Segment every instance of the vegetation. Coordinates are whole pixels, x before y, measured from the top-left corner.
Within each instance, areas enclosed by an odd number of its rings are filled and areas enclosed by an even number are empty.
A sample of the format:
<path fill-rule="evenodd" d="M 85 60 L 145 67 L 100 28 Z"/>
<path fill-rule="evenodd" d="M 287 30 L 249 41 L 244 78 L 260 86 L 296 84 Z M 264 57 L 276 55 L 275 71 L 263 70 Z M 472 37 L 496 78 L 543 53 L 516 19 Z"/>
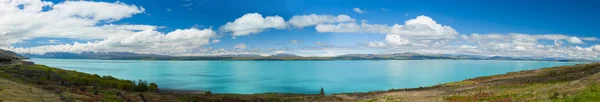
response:
<path fill-rule="evenodd" d="M 323 95 L 324 97 L 325 93 L 324 90 L 325 89 L 321 88 L 319 94 L 319 95 Z"/>
<path fill-rule="evenodd" d="M 140 80 L 136 86 L 133 81 L 127 80 L 118 79 L 111 76 L 100 76 L 94 73 L 93 75 L 70 70 L 64 70 L 55 68 L 51 68 L 43 65 L 30 65 L 15 64 L 11 65 L 2 66 L 1 71 L 7 73 L 7 77 L 13 76 L 14 77 L 25 78 L 26 81 L 44 84 L 56 83 L 65 86 L 73 86 L 77 87 L 82 86 L 94 86 L 99 87 L 114 88 L 124 90 L 143 92 L 148 90 L 147 83 L 148 82 Z"/>
<path fill-rule="evenodd" d="M 595 84 L 591 86 L 590 86 L 584 90 L 579 93 L 569 97 L 566 98 L 562 101 L 569 102 L 589 102 L 596 101 L 600 100 L 600 86 L 596 84 Z"/>
<path fill-rule="evenodd" d="M 158 90 L 158 85 L 155 83 L 150 83 L 148 87 L 148 91 L 153 92 L 159 91 Z"/>
<path fill-rule="evenodd" d="M 358 99 L 361 101 L 379 101 L 383 100 L 388 101 L 439 101 L 441 100 L 453 102 L 464 102 L 487 101 L 496 102 L 519 101 L 559 101 L 574 102 L 597 100 L 600 95 L 600 87 L 594 84 L 600 83 L 600 63 L 592 63 L 569 66 L 561 66 L 549 68 L 545 68 L 536 70 L 528 70 L 516 72 L 510 72 L 506 74 L 480 77 L 464 80 L 465 81 L 454 82 L 427 87 L 404 89 L 394 89 L 386 91 L 380 91 L 365 93 L 349 93 L 335 95 L 341 97 L 346 97 L 346 99 Z"/>

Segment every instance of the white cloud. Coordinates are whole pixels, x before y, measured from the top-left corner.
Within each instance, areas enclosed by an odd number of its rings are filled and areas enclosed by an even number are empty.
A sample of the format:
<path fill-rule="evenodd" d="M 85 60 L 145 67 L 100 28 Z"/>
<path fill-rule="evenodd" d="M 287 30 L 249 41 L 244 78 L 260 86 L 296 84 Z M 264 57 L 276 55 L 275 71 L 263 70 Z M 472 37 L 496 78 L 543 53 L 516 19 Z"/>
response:
<path fill-rule="evenodd" d="M 405 36 L 408 37 L 415 39 L 452 39 L 459 33 L 449 26 L 443 26 L 435 21 L 431 18 L 427 16 L 418 16 L 417 18 L 406 21 L 404 25 L 400 25 L 396 24 L 392 26 L 390 31 L 388 34 Z"/>
<path fill-rule="evenodd" d="M 354 21 L 354 19 L 347 15 L 340 15 L 336 16 L 330 15 L 321 15 L 311 14 L 309 15 L 296 15 L 294 16 L 288 21 L 290 25 L 294 26 L 298 28 L 303 28 L 303 27 L 315 25 L 320 24 L 340 23 L 345 22 L 349 22 Z"/>
<path fill-rule="evenodd" d="M 51 44 L 64 43 L 59 40 L 48 40 L 46 41 L 36 42 L 38 43 L 47 44 Z"/>
<path fill-rule="evenodd" d="M 600 45 L 594 45 L 590 47 L 594 50 L 592 51 L 600 52 Z"/>
<path fill-rule="evenodd" d="M 0 42 L 0 46 L 10 46 L 11 44 L 38 37 L 57 38 L 91 39 L 104 39 L 112 36 L 129 35 L 142 28 L 154 29 L 158 28 L 156 26 L 142 25 L 104 25 L 109 22 L 117 21 L 123 18 L 131 17 L 132 15 L 144 12 L 143 8 L 133 5 L 129 5 L 119 2 L 112 3 L 102 2 L 80 1 L 66 1 L 62 3 L 56 4 L 49 2 L 44 2 L 36 0 L 14 0 L 8 1 L 0 2 Z M 52 8 L 46 11 L 42 10 L 46 7 Z M 23 9 L 18 8 L 21 5 Z"/>
<path fill-rule="evenodd" d="M 315 27 L 315 29 L 319 32 L 356 32 L 360 30 L 360 26 L 355 23 L 340 23 L 336 25 L 330 24 L 320 24 Z"/>
<path fill-rule="evenodd" d="M 578 44 L 583 44 L 583 41 L 577 37 L 571 37 L 567 40 L 569 43 Z"/>
<path fill-rule="evenodd" d="M 213 39 L 215 40 L 211 40 L 211 43 L 219 43 L 221 41 L 218 39 Z"/>
<path fill-rule="evenodd" d="M 210 39 L 216 37 L 216 33 L 210 29 L 199 30 L 194 28 L 188 29 L 179 29 L 165 34 L 157 31 L 164 26 L 127 24 L 122 24 L 118 25 L 109 23 L 133 16 L 144 12 L 144 8 L 119 2 L 110 3 L 106 2 L 82 1 L 67 1 L 57 4 L 35 0 L 12 0 L 14 1 L 0 2 L 0 42 L 0 47 L 22 53 L 33 53 L 42 54 L 48 52 L 81 52 L 85 51 L 108 52 L 126 52 L 145 53 L 168 54 L 176 55 L 183 53 L 197 52 L 205 49 L 201 46 L 209 44 Z M 69 44 L 47 45 L 26 48 L 22 47 L 15 48 L 10 45 L 27 40 L 40 37 L 49 38 L 61 38 L 85 40 L 90 40 L 90 42 L 77 42 Z M 54 40 L 50 40 L 46 43 L 62 43 L 62 42 Z M 24 9 L 19 9 L 21 4 Z"/>
<path fill-rule="evenodd" d="M 366 45 L 368 47 L 379 48 L 384 47 L 387 45 L 385 43 L 377 41 L 370 41 L 372 42 L 367 42 Z"/>
<path fill-rule="evenodd" d="M 291 41 L 287 41 L 291 44 L 298 44 L 304 42 L 300 40 L 289 40 Z"/>
<path fill-rule="evenodd" d="M 239 18 L 232 22 L 229 22 L 221 27 L 221 31 L 222 30 L 226 32 L 233 32 L 233 36 L 245 36 L 253 33 L 257 33 L 262 32 L 266 29 L 274 28 L 277 29 L 283 29 L 286 27 L 286 23 L 282 17 L 278 16 L 267 16 L 263 18 L 262 14 L 256 13 L 248 13 Z"/>
<path fill-rule="evenodd" d="M 560 40 L 554 40 L 554 46 L 559 47 L 563 46 L 561 45 L 565 43 Z"/>
<path fill-rule="evenodd" d="M 463 45 L 461 45 L 460 48 L 467 49 L 476 49 L 477 47 L 477 46 Z"/>
<path fill-rule="evenodd" d="M 234 48 L 239 49 L 246 49 L 247 45 L 246 47 L 246 44 L 240 43 L 241 44 L 236 44 L 234 47 Z"/>
<path fill-rule="evenodd" d="M 11 50 L 22 53 L 33 53 L 42 54 L 48 52 L 82 52 L 86 51 L 109 52 L 127 52 L 146 53 L 165 54 L 176 55 L 181 53 L 185 53 L 194 52 L 202 49 L 202 46 L 209 44 L 210 38 L 216 37 L 216 33 L 210 29 L 199 30 L 199 29 L 192 28 L 190 29 L 178 29 L 174 31 L 165 34 L 155 31 L 151 30 L 147 30 L 139 32 L 134 33 L 131 35 L 124 35 L 112 37 L 99 41 L 89 42 L 85 43 L 81 43 L 77 42 L 73 44 L 49 45 L 40 46 L 28 48 L 8 48 Z"/>
<path fill-rule="evenodd" d="M 364 20 L 363 22 L 360 27 L 361 27 L 361 32 L 374 33 L 386 34 L 390 32 L 391 27 L 389 25 L 379 24 L 367 24 L 366 20 L 365 22 Z"/>
<path fill-rule="evenodd" d="M 388 43 L 388 44 L 396 46 L 400 46 L 407 45 L 409 44 L 409 40 L 399 35 L 386 35 L 385 39 Z"/>
<path fill-rule="evenodd" d="M 79 1 L 70 1 L 52 6 L 53 10 L 47 12 L 53 14 L 58 14 L 58 16 L 69 17 L 75 16 L 78 17 L 87 18 L 95 20 L 105 20 L 114 21 L 119 20 L 122 18 L 130 17 L 134 14 L 143 12 L 145 8 L 138 7 L 134 5 L 129 5 L 119 2 L 112 3 L 102 2 Z"/>
<path fill-rule="evenodd" d="M 365 10 L 360 10 L 362 9 L 355 7 L 357 8 L 353 8 L 353 11 L 357 13 L 362 14 L 368 12 Z"/>
<path fill-rule="evenodd" d="M 395 35 L 400 35 L 408 38 L 421 40 L 444 39 L 454 39 L 458 32 L 449 26 L 444 26 L 438 23 L 429 17 L 425 16 L 419 16 L 414 19 L 407 20 L 404 25 L 395 24 L 392 26 L 381 24 L 369 24 L 365 21 L 359 26 L 355 23 L 340 23 L 336 25 L 332 24 L 321 24 L 316 27 L 317 31 L 322 32 L 356 32 L 379 33 Z"/>
<path fill-rule="evenodd" d="M 582 37 L 582 40 L 589 41 L 596 41 L 599 39 L 595 37 Z"/>
<path fill-rule="evenodd" d="M 357 32 L 374 33 L 378 33 L 392 35 L 399 35 L 397 36 L 386 36 L 386 40 L 391 41 L 390 45 L 395 46 L 400 46 L 407 45 L 410 41 L 419 42 L 412 45 L 426 46 L 433 45 L 441 46 L 447 43 L 446 39 L 447 40 L 455 39 L 458 32 L 449 26 L 439 24 L 435 21 L 429 17 L 425 16 L 419 16 L 414 19 L 407 20 L 404 25 L 395 24 L 392 26 L 381 24 L 368 24 L 364 19 L 360 26 L 354 22 L 350 23 L 328 24 L 320 24 L 315 27 L 318 32 Z"/>

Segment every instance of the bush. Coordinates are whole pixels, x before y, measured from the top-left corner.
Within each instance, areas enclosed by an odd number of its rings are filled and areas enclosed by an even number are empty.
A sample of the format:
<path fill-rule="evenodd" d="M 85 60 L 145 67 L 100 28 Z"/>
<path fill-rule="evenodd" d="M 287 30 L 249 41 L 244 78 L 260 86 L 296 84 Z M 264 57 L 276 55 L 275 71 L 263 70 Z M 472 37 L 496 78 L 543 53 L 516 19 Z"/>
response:
<path fill-rule="evenodd" d="M 325 93 L 324 90 L 325 89 L 321 88 L 319 95 L 323 95 L 324 97 Z"/>
<path fill-rule="evenodd" d="M 158 91 L 158 85 L 155 83 L 150 83 L 148 87 L 148 91 L 154 92 Z"/>
<path fill-rule="evenodd" d="M 140 80 L 139 80 L 135 90 L 134 91 L 142 92 L 147 91 L 148 91 L 148 85 L 146 81 Z"/>
<path fill-rule="evenodd" d="M 211 91 L 207 91 L 203 94 L 207 95 L 211 95 L 213 93 Z"/>

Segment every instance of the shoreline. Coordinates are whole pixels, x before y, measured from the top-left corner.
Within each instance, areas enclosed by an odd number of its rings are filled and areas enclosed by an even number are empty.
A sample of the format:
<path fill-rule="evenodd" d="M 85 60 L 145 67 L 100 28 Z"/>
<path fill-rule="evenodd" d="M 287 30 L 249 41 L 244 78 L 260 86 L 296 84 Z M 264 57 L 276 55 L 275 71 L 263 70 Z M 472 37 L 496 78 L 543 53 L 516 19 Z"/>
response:
<path fill-rule="evenodd" d="M 275 101 L 489 101 L 514 100 L 512 101 L 551 100 L 555 100 L 572 99 L 569 97 L 576 97 L 583 90 L 587 90 L 587 87 L 593 86 L 592 83 L 600 83 L 600 63 L 591 63 L 561 66 L 548 67 L 537 69 L 508 72 L 504 74 L 499 74 L 475 77 L 470 78 L 460 81 L 456 81 L 424 87 L 414 88 L 407 88 L 348 93 L 316 94 L 272 93 L 239 94 L 231 93 L 201 93 L 207 91 L 194 90 L 163 89 L 166 91 L 144 92 L 140 92 L 104 87 L 101 93 L 97 94 L 95 87 L 87 86 L 63 86 L 61 80 L 57 81 L 39 80 L 43 77 L 44 70 L 37 69 L 49 69 L 60 72 L 64 69 L 49 67 L 37 64 L 33 65 L 25 65 L 22 63 L 17 63 L 12 69 L 10 66 L 1 66 L 7 68 L 0 68 L 1 69 L 9 75 L 18 76 L 8 79 L 25 79 L 30 81 L 20 81 L 36 87 L 51 91 L 55 88 L 71 90 L 72 91 L 63 91 L 57 94 L 62 97 L 67 97 L 71 94 L 82 95 L 86 97 L 72 98 L 76 100 L 101 101 L 106 99 L 93 97 L 107 97 L 112 100 L 143 100 L 166 101 L 185 100 L 192 101 L 196 100 L 213 101 L 217 100 L 226 101 L 264 101 L 268 100 Z M 42 76 L 26 77 L 18 71 L 16 73 L 10 70 L 19 70 L 32 71 Z M 85 76 L 90 76 L 91 74 L 72 71 L 75 73 L 80 73 Z M 115 94 L 116 91 L 116 96 L 101 96 L 104 94 Z M 534 96 L 532 97 L 517 97 L 520 95 Z M 51 87 L 47 88 L 45 83 L 50 84 Z M 560 98 L 547 98 L 556 96 Z M 14 67 L 21 67 L 21 68 L 14 69 Z"/>

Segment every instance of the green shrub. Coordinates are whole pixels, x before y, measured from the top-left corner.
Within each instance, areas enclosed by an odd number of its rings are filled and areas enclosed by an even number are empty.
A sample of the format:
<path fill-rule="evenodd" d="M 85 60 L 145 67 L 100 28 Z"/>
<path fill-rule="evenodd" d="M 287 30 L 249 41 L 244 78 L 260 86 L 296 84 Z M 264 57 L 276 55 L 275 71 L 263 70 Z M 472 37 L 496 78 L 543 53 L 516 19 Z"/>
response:
<path fill-rule="evenodd" d="M 142 92 L 147 91 L 148 91 L 148 85 L 146 81 L 140 80 L 139 80 L 135 90 L 134 91 Z"/>
<path fill-rule="evenodd" d="M 150 83 L 148 87 L 148 91 L 155 92 L 158 90 L 158 85 L 155 83 Z"/>
<path fill-rule="evenodd" d="M 324 97 L 325 93 L 323 87 L 322 89 L 321 87 L 319 95 L 323 95 Z"/>

